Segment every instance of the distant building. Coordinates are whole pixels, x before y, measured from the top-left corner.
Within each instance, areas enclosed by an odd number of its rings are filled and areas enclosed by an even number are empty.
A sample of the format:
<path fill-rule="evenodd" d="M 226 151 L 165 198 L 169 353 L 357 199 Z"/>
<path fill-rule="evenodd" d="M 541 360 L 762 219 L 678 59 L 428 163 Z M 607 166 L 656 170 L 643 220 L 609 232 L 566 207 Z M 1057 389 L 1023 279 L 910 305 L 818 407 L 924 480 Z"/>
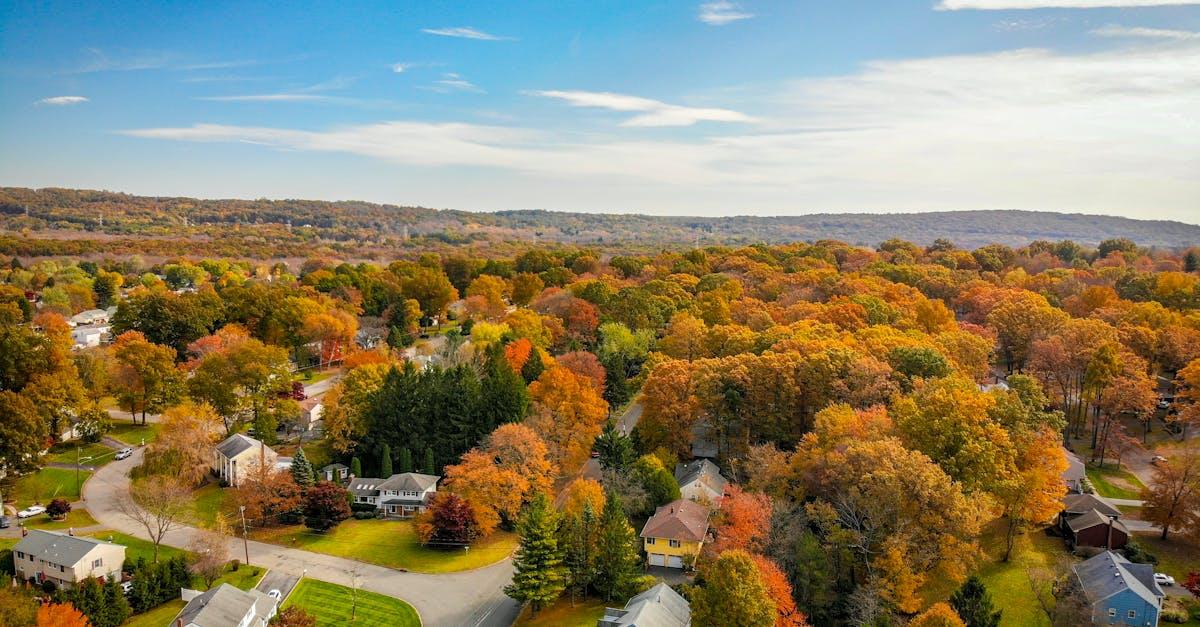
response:
<path fill-rule="evenodd" d="M 239 433 L 228 437 L 214 448 L 212 470 L 217 477 L 225 481 L 231 486 L 237 487 L 253 468 L 260 468 L 266 466 L 275 467 L 279 459 L 278 454 L 271 448 L 255 438 Z"/>
<path fill-rule="evenodd" d="M 597 622 L 597 627 L 688 627 L 692 623 L 689 602 L 664 583 L 660 583 L 631 598 L 623 609 L 606 608 L 604 615 Z"/>
<path fill-rule="evenodd" d="M 1119 554 L 1108 550 L 1072 567 L 1078 583 L 1092 610 L 1092 622 L 1100 624 L 1114 624 L 1156 627 L 1165 594 L 1153 578 L 1153 566 L 1148 564 L 1134 564 Z"/>
<path fill-rule="evenodd" d="M 727 482 L 721 474 L 718 466 L 707 459 L 700 459 L 689 462 L 677 464 L 675 470 L 675 477 L 679 485 L 681 495 L 690 500 L 707 504 L 715 504 L 723 495 Z"/>
<path fill-rule="evenodd" d="M 120 576 L 125 554 L 125 546 L 88 537 L 79 537 L 68 534 L 34 529 L 29 531 L 12 549 L 14 568 L 17 578 L 24 581 L 33 580 L 37 582 L 51 581 L 60 588 L 69 588 L 88 578 L 106 579 Z"/>
<path fill-rule="evenodd" d="M 79 326 L 75 327 L 71 332 L 73 344 L 73 348 L 77 350 L 86 348 L 99 346 L 107 340 L 111 334 L 111 327 L 107 324 L 91 324 L 93 325 Z"/>
<path fill-rule="evenodd" d="M 356 503 L 373 505 L 388 517 L 410 517 L 425 510 L 430 500 L 437 490 L 437 483 L 442 477 L 410 472 L 391 475 L 387 480 L 376 478 L 352 478 L 347 487 Z"/>
<path fill-rule="evenodd" d="M 654 515 L 646 522 L 640 535 L 643 539 L 648 565 L 683 569 L 698 555 L 706 539 L 709 526 L 708 521 L 710 510 L 705 506 L 687 499 L 680 499 L 657 508 Z"/>
<path fill-rule="evenodd" d="M 68 320 L 69 325 L 73 327 L 79 326 L 100 324 L 109 322 L 110 315 L 105 309 L 89 309 L 76 314 Z"/>
<path fill-rule="evenodd" d="M 1064 506 L 1058 517 L 1058 526 L 1070 548 L 1083 547 L 1118 549 L 1124 547 L 1129 541 L 1129 530 L 1120 520 L 1121 514 L 1119 510 L 1101 498 L 1091 494 L 1069 494 L 1064 499 Z"/>
<path fill-rule="evenodd" d="M 335 463 L 326 466 L 319 470 L 319 474 L 323 480 L 338 483 L 346 482 L 350 477 L 349 467 L 339 463 Z"/>
<path fill-rule="evenodd" d="M 243 591 L 225 582 L 219 586 L 199 594 L 191 599 L 170 626 L 197 627 L 266 627 L 277 611 L 277 601 L 261 591 L 254 589 Z"/>
<path fill-rule="evenodd" d="M 300 401 L 301 413 L 299 424 L 301 431 L 306 432 L 310 431 L 321 424 L 323 416 L 324 406 L 319 397 L 311 397 Z"/>

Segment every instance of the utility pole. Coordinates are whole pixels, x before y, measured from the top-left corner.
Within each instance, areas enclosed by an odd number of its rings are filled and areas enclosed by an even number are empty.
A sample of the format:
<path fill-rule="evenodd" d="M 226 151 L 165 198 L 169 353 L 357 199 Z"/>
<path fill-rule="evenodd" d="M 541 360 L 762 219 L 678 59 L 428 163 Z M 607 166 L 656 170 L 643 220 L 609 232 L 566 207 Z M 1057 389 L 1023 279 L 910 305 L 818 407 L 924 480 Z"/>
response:
<path fill-rule="evenodd" d="M 248 565 L 250 564 L 248 549 L 248 535 L 245 517 L 244 514 L 245 506 L 239 506 L 239 514 L 240 512 L 243 528 L 243 536 L 245 556 L 245 564 Z"/>
<path fill-rule="evenodd" d="M 76 492 L 80 492 L 80 449 L 77 439 L 75 448 L 76 456 L 75 470 L 75 474 Z"/>

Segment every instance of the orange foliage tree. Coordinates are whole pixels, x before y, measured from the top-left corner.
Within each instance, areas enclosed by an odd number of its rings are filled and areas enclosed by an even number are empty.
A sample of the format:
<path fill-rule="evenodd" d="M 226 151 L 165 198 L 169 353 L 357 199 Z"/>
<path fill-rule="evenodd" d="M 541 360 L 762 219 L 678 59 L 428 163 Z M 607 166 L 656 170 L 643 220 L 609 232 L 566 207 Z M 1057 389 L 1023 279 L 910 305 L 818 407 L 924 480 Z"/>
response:
<path fill-rule="evenodd" d="M 552 367 L 545 371 L 529 388 L 532 401 L 531 414 L 525 421 L 548 445 L 551 460 L 561 469 L 572 469 L 577 467 L 586 459 L 589 450 L 602 428 L 608 412 L 608 405 L 596 389 L 592 380 L 562 367 Z"/>

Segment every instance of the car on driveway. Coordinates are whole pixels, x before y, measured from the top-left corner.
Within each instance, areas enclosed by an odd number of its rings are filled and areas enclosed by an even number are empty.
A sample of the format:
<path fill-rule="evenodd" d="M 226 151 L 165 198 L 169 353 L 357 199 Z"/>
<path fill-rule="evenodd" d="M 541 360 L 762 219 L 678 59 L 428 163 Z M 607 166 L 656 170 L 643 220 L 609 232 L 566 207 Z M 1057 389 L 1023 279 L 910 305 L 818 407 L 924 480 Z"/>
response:
<path fill-rule="evenodd" d="M 40 505 L 34 505 L 18 512 L 18 518 L 23 519 L 34 517 L 45 512 L 46 508 Z"/>
<path fill-rule="evenodd" d="M 1175 586 L 1175 581 L 1173 577 L 1169 575 L 1162 573 L 1155 573 L 1154 578 L 1155 582 L 1162 586 Z"/>
<path fill-rule="evenodd" d="M 122 460 L 127 458 L 131 456 L 133 452 L 133 448 L 126 447 L 116 452 L 115 459 L 118 460 Z"/>
<path fill-rule="evenodd" d="M 11 520 L 6 516 L 0 515 L 0 529 L 7 528 L 11 527 Z"/>
<path fill-rule="evenodd" d="M 282 596 L 281 591 L 277 589 L 272 589 L 266 594 L 277 601 L 282 601 Z"/>
<path fill-rule="evenodd" d="M 1150 463 L 1155 465 L 1163 463 L 1167 461 L 1167 458 L 1161 455 L 1156 455 L 1151 458 Z"/>

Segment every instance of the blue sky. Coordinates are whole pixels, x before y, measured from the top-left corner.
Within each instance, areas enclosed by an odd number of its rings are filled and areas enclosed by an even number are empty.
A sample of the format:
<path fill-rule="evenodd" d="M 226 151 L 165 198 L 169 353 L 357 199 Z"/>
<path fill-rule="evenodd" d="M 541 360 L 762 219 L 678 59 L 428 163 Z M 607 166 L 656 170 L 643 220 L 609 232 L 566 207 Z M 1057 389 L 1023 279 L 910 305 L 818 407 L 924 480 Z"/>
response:
<path fill-rule="evenodd" d="M 472 210 L 541 209 L 711 215 L 970 209 L 1039 209 L 1200 221 L 1200 0 L 910 0 L 831 2 L 458 2 L 357 3 L 108 2 L 103 4 L 0 2 L 0 185 L 98 188 L 156 195 L 354 199 Z"/>

